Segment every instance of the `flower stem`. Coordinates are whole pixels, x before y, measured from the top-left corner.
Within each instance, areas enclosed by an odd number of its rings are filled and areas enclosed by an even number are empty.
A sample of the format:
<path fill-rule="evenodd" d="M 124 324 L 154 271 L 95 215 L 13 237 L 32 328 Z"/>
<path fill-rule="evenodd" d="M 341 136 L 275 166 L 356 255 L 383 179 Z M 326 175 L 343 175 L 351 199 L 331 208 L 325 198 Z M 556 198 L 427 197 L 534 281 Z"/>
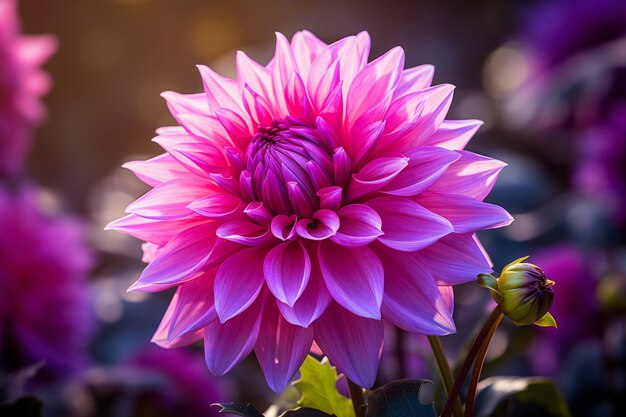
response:
<path fill-rule="evenodd" d="M 365 406 L 362 388 L 356 384 L 347 377 L 348 386 L 350 395 L 355 413 L 355 417 L 365 417 Z"/>
<path fill-rule="evenodd" d="M 502 315 L 502 311 L 500 305 L 498 305 L 489 316 L 472 345 L 465 359 L 450 391 L 441 417 L 451 417 L 453 405 L 459 394 L 468 372 L 475 360 L 482 346 L 483 342 L 490 332 L 496 322 L 499 324 Z"/>
<path fill-rule="evenodd" d="M 487 336 L 483 342 L 472 367 L 466 399 L 464 417 L 473 417 L 474 413 L 474 407 L 476 396 L 477 386 L 479 382 L 483 366 L 489 347 L 497 328 L 503 317 L 501 313 L 496 320 Z"/>
<path fill-rule="evenodd" d="M 446 395 L 449 395 L 453 385 L 453 379 L 452 372 L 446 357 L 439 337 L 435 336 L 428 336 L 428 340 L 430 344 L 444 388 Z M 457 397 L 453 405 L 453 413 L 455 417 L 462 417 L 462 410 L 460 401 Z"/>

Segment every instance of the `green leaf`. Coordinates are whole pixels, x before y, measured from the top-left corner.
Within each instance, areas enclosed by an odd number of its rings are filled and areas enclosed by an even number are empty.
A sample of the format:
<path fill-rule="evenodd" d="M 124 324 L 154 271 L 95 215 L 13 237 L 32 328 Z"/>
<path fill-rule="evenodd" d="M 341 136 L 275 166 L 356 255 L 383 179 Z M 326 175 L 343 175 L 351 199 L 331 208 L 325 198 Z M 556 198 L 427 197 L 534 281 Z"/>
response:
<path fill-rule="evenodd" d="M 331 415 L 319 410 L 312 408 L 306 407 L 302 407 L 294 410 L 288 410 L 279 417 L 332 417 Z"/>
<path fill-rule="evenodd" d="M 235 414 L 239 415 L 243 417 L 263 417 L 263 414 L 250 404 L 245 404 L 232 402 L 230 403 L 215 403 L 210 406 L 220 406 L 219 414 L 224 413 Z"/>
<path fill-rule="evenodd" d="M 337 375 L 335 368 L 330 365 L 329 361 L 325 358 L 320 362 L 308 355 L 300 369 L 301 377 L 299 380 L 294 382 L 295 387 L 299 390 L 302 395 L 298 404 L 302 406 L 317 409 L 329 414 L 333 414 L 339 417 L 353 417 L 355 416 L 351 400 L 338 392 L 336 387 Z"/>
<path fill-rule="evenodd" d="M 558 327 L 556 321 L 552 315 L 548 312 L 538 320 L 533 323 L 534 324 L 541 327 L 553 327 L 557 328 Z"/>
<path fill-rule="evenodd" d="M 423 404 L 419 399 L 419 393 L 422 386 L 431 382 L 426 380 L 406 379 L 397 380 L 371 391 L 369 397 L 366 417 L 403 417 L 407 416 L 416 417 L 436 417 L 436 411 L 433 403 L 427 404 Z"/>
<path fill-rule="evenodd" d="M 506 377 L 491 377 L 479 383 L 479 390 L 476 400 L 475 417 L 505 417 L 522 416 L 545 417 L 572 417 L 565 400 L 552 380 L 539 377 L 526 378 Z"/>

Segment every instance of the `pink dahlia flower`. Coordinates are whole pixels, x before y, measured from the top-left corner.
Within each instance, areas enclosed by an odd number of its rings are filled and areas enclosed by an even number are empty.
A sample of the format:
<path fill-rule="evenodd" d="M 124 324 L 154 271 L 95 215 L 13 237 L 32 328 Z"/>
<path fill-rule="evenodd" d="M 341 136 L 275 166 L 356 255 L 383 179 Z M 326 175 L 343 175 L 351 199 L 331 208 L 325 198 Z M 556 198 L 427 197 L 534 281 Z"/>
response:
<path fill-rule="evenodd" d="M 13 192 L 0 185 L 0 370 L 12 370 L 44 360 L 46 364 L 42 371 L 42 375 L 55 378 L 71 375 L 85 365 L 87 344 L 94 322 L 90 313 L 87 273 L 92 263 L 91 253 L 83 240 L 82 226 L 74 219 L 66 217 L 53 218 L 44 213 L 37 200 L 35 190 L 27 187 Z"/>
<path fill-rule="evenodd" d="M 157 291 L 172 287 L 178 288 L 153 341 L 168 348 L 204 339 L 206 362 L 213 374 L 224 374 L 254 350 L 271 388 L 279 392 L 298 369 L 314 340 L 339 370 L 362 387 L 374 384 L 383 337 L 383 317 L 406 331 L 435 335 L 453 333 L 451 286 L 475 279 L 475 275 L 491 268 L 474 232 L 508 224 L 512 218 L 503 208 L 483 202 L 504 163 L 462 150 L 481 123 L 477 121 L 443 121 L 452 99 L 452 85 L 431 86 L 433 67 L 426 65 L 404 70 L 404 51 L 399 47 L 368 63 L 370 40 L 366 32 L 327 45 L 307 31 L 295 34 L 291 42 L 277 33 L 276 54 L 266 67 L 238 52 L 236 81 L 222 77 L 206 67 L 199 66 L 205 92 L 189 95 L 167 92 L 163 94 L 179 126 L 159 129 L 154 140 L 167 151 L 162 156 L 125 165 L 154 188 L 127 208 L 130 214 L 108 226 L 145 240 L 148 265 L 132 290 Z"/>
<path fill-rule="evenodd" d="M 32 127 L 44 116 L 45 110 L 39 98 L 50 89 L 50 78 L 39 68 L 50 56 L 57 47 L 54 38 L 48 35 L 38 36 L 21 36 L 17 13 L 17 2 L 13 0 L 0 0 L 0 175 L 13 175 L 21 169 L 25 155 L 29 148 Z"/>

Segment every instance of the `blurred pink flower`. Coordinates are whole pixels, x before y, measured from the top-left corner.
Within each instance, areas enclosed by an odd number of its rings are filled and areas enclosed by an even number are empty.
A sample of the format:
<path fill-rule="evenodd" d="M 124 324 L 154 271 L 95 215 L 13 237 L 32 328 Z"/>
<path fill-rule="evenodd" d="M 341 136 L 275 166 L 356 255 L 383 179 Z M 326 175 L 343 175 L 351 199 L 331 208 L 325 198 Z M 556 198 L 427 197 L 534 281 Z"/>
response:
<path fill-rule="evenodd" d="M 431 86 L 433 66 L 425 65 L 404 70 L 404 52 L 398 46 L 368 64 L 370 40 L 366 32 L 327 45 L 307 31 L 296 33 L 290 43 L 282 34 L 277 34 L 275 57 L 264 67 L 240 52 L 237 56 L 238 80 L 223 78 L 205 66 L 199 66 L 205 92 L 196 94 L 162 93 L 179 126 L 160 128 L 155 139 L 167 152 L 150 160 L 125 164 L 153 189 L 128 207 L 129 215 L 108 226 L 147 241 L 148 265 L 132 290 L 153 291 L 179 287 L 153 341 L 167 348 L 204 339 L 206 362 L 212 373 L 223 375 L 254 350 L 271 388 L 279 392 L 297 371 L 314 340 L 341 372 L 361 386 L 370 387 L 374 382 L 383 339 L 383 317 L 407 331 L 441 336 L 455 331 L 451 313 L 453 294 L 451 286 L 475 279 L 477 273 L 491 270 L 488 259 L 474 235 L 475 231 L 507 225 L 512 219 L 503 208 L 483 202 L 504 163 L 462 149 L 482 123 L 474 120 L 444 121 L 452 99 L 453 85 Z"/>
<path fill-rule="evenodd" d="M 596 291 L 598 282 L 589 266 L 589 262 L 576 247 L 566 244 L 562 244 L 543 249 L 533 254 L 533 261 L 540 265 L 548 278 L 555 281 L 555 295 L 550 311 L 558 323 L 558 329 L 549 329 L 543 328 L 534 345 L 530 357 L 536 373 L 542 375 L 556 375 L 560 368 L 559 364 L 566 356 L 569 350 L 578 343 L 599 336 L 600 332 L 599 317 L 600 308 L 596 296 Z"/>
<path fill-rule="evenodd" d="M 195 355 L 191 352 L 183 349 L 175 350 L 165 350 L 156 348 L 156 347 L 141 350 L 129 361 L 124 365 L 129 369 L 136 369 L 152 375 L 163 382 L 164 386 L 160 386 L 152 392 L 149 390 L 141 395 L 138 401 L 145 404 L 137 404 L 144 412 L 148 409 L 154 409 L 156 415 L 178 415 L 192 417 L 202 417 L 217 416 L 219 408 L 211 407 L 212 403 L 225 401 L 224 387 L 208 373 L 201 356 Z"/>
<path fill-rule="evenodd" d="M 12 191 L 0 185 L 0 280 L 0 369 L 14 369 L 43 360 L 47 362 L 42 371 L 42 375 L 58 377 L 71 375 L 86 363 L 86 347 L 93 323 L 89 307 L 89 291 L 86 274 L 92 263 L 91 254 L 83 241 L 82 230 L 76 220 L 67 217 L 52 218 L 44 214 L 37 200 L 34 189 L 28 188 Z"/>
<path fill-rule="evenodd" d="M 56 41 L 51 35 L 35 36 L 21 36 L 17 11 L 17 2 L 13 0 L 0 0 L 0 175 L 13 175 L 20 171 L 30 144 L 33 125 L 40 121 L 46 112 L 39 98 L 50 89 L 50 78 L 39 68 L 56 49 Z"/>

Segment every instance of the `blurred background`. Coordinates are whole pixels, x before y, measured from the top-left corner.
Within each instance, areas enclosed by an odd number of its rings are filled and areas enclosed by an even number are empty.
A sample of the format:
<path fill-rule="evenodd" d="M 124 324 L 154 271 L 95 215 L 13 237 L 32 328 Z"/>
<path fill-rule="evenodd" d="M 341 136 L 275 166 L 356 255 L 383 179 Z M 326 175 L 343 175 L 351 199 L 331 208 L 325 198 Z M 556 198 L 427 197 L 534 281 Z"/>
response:
<path fill-rule="evenodd" d="M 58 48 L 44 66 L 54 85 L 44 99 L 48 115 L 36 130 L 25 168 L 6 183 L 28 183 L 31 190 L 12 203 L 0 192 L 0 203 L 34 205 L 51 221 L 58 218 L 73 224 L 59 239 L 60 253 L 49 254 L 51 261 L 63 264 L 59 274 L 76 275 L 70 295 L 64 294 L 63 307 L 74 312 L 59 319 L 54 349 L 25 354 L 28 332 L 12 329 L 8 321 L 19 321 L 19 295 L 7 301 L 9 284 L 0 284 L 0 369 L 6 374 L 46 359 L 28 387 L 44 400 L 47 416 L 151 416 L 184 411 L 187 416 L 212 415 L 211 402 L 241 400 L 265 409 L 275 398 L 265 384 L 255 361 L 250 359 L 224 378 L 211 378 L 203 364 L 202 348 L 164 352 L 148 343 L 172 294 L 125 293 L 142 269 L 140 241 L 102 229 L 148 188 L 119 166 L 124 162 L 158 155 L 162 150 L 150 141 L 156 128 L 174 122 L 159 94 L 167 89 L 186 93 L 202 91 L 195 64 L 207 64 L 223 75 L 233 75 L 235 51 L 240 49 L 264 64 L 273 54 L 275 30 L 289 36 L 306 28 L 328 43 L 366 29 L 372 38 L 371 59 L 398 45 L 404 47 L 408 67 L 426 63 L 436 65 L 435 84 L 447 82 L 458 86 L 448 119 L 477 118 L 486 122 L 468 148 L 508 163 L 488 200 L 507 208 L 517 220 L 508 228 L 484 233 L 481 237 L 497 270 L 512 260 L 527 255 L 556 282 L 554 312 L 559 330 L 502 325 L 493 342 L 484 375 L 554 376 L 576 416 L 617 416 L 626 409 L 626 135 L 626 2 L 618 0 L 491 1 L 374 1 L 136 0 L 26 0 L 19 2 L 19 16 L 24 34 L 53 34 Z M 437 379 L 426 341 L 389 328 L 378 382 L 403 377 Z M 458 289 L 455 317 L 460 333 L 443 339 L 450 358 L 456 358 L 491 308 L 488 293 L 471 284 Z M 0 211 L 1 235 L 14 224 L 8 209 Z M 0 263 L 0 282 L 9 275 Z M 52 308 L 38 313 L 56 315 Z"/>

